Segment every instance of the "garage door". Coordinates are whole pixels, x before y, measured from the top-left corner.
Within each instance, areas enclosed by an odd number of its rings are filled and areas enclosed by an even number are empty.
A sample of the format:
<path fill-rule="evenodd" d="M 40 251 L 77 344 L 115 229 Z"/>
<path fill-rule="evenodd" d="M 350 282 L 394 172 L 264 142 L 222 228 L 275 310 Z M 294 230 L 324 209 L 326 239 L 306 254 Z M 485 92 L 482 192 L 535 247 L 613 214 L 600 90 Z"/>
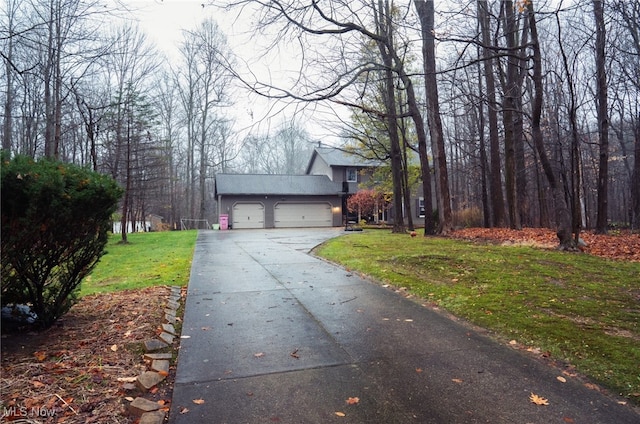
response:
<path fill-rule="evenodd" d="M 233 206 L 232 227 L 234 229 L 247 229 L 264 228 L 264 206 L 260 203 L 238 203 Z"/>
<path fill-rule="evenodd" d="M 331 205 L 328 203 L 281 203 L 274 206 L 274 224 L 276 228 L 291 227 L 331 227 L 333 223 Z"/>

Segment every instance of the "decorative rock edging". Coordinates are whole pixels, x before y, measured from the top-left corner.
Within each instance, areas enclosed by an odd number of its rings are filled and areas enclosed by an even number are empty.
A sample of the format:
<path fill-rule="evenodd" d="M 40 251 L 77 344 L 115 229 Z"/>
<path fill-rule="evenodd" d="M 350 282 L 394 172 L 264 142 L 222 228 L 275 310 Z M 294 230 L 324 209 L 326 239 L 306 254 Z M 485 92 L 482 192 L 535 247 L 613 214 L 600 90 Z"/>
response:
<path fill-rule="evenodd" d="M 158 352 L 158 351 L 171 347 L 177 335 L 175 325 L 177 321 L 176 314 L 180 304 L 182 287 L 172 286 L 170 295 L 164 310 L 165 314 L 164 321 L 161 325 L 162 331 L 158 337 L 144 341 L 144 359 L 150 361 L 149 369 L 138 376 L 135 383 L 142 392 L 147 392 L 166 378 L 169 372 L 170 362 L 173 356 L 171 352 Z M 162 406 L 158 403 L 138 396 L 129 405 L 129 414 L 140 417 L 139 424 L 163 424 L 167 412 L 161 410 Z"/>

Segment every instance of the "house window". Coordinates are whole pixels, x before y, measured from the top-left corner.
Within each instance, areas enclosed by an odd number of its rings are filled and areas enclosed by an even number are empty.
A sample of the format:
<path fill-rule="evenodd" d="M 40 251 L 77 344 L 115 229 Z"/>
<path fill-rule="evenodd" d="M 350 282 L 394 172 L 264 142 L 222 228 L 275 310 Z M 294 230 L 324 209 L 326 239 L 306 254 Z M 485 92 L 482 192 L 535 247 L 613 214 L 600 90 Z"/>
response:
<path fill-rule="evenodd" d="M 357 182 L 357 169 L 353 168 L 347 168 L 346 173 L 347 178 L 345 179 L 349 182 Z"/>
<path fill-rule="evenodd" d="M 417 207 L 418 217 L 425 217 L 425 206 L 424 197 L 419 197 L 417 203 Z"/>

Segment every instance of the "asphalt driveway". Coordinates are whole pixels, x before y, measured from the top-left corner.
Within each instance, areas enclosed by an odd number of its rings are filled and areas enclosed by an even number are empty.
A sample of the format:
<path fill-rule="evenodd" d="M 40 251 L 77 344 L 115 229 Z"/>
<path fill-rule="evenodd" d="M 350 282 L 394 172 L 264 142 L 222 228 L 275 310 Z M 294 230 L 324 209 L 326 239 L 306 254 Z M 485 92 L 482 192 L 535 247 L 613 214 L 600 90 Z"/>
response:
<path fill-rule="evenodd" d="M 587 423 L 638 424 L 640 416 L 637 412 L 567 376 L 567 382 L 558 381 L 560 371 L 498 343 L 483 334 L 348 271 L 307 254 L 314 246 L 333 236 L 350 236 L 339 229 L 202 231 L 198 236 L 188 290 L 170 419 L 170 424 L 225 423 L 524 423 Z M 529 401 L 532 393 L 549 400 L 545 407 Z"/>

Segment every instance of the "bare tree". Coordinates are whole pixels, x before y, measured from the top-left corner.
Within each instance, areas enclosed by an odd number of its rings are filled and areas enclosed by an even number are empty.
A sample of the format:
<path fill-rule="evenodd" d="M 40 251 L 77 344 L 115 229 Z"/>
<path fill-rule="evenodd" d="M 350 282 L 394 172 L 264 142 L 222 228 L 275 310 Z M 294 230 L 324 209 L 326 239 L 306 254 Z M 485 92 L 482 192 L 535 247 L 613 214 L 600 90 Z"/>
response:
<path fill-rule="evenodd" d="M 606 60 L 605 48 L 606 46 L 606 27 L 604 17 L 604 0 L 593 0 L 593 7 L 596 29 L 595 57 L 596 69 L 597 91 L 596 105 L 598 122 L 599 146 L 599 154 L 598 193 L 597 212 L 596 231 L 603 234 L 607 232 L 608 222 L 608 190 L 609 134 L 608 101 L 607 87 Z"/>
<path fill-rule="evenodd" d="M 537 29 L 536 17 L 532 0 L 527 3 L 527 8 L 529 16 L 529 24 L 531 32 L 531 42 L 533 66 L 533 73 L 532 77 L 534 85 L 534 91 L 531 122 L 532 126 L 532 139 L 538 154 L 548 181 L 552 191 L 556 210 L 556 216 L 557 234 L 561 248 L 569 250 L 574 249 L 576 244 L 572 236 L 571 216 L 565 200 L 565 192 L 562 187 L 552 166 L 544 146 L 543 138 L 543 134 L 541 130 L 541 121 L 543 98 L 542 59 Z"/>
<path fill-rule="evenodd" d="M 127 242 L 128 223 L 136 224 L 134 203 L 137 173 L 140 169 L 139 156 L 145 155 L 145 146 L 154 139 L 151 133 L 154 112 L 150 108 L 149 101 L 142 94 L 148 83 L 147 76 L 153 73 L 160 64 L 152 47 L 148 42 L 145 35 L 135 26 L 122 26 L 115 31 L 112 54 L 109 64 L 110 80 L 114 85 L 112 89 L 112 106 L 105 136 L 102 162 L 103 169 L 124 186 L 125 190 L 122 202 L 121 229 L 122 242 Z"/>
<path fill-rule="evenodd" d="M 430 132 L 436 182 L 436 193 L 439 218 L 439 233 L 444 234 L 450 232 L 453 228 L 451 205 L 444 136 L 440 112 L 436 74 L 435 47 L 435 32 L 434 21 L 435 5 L 433 1 L 424 1 L 414 0 L 414 4 L 420 20 L 422 32 L 422 47 L 424 70 L 424 78 L 427 107 L 427 120 Z"/>
<path fill-rule="evenodd" d="M 486 86 L 487 108 L 487 112 L 489 132 L 490 164 L 491 169 L 490 176 L 490 194 L 492 209 L 492 218 L 491 222 L 493 226 L 500 227 L 505 226 L 505 218 L 504 214 L 505 208 L 502 188 L 500 147 L 499 138 L 498 118 L 497 113 L 499 105 L 496 99 L 496 87 L 494 78 L 493 55 L 491 48 L 491 35 L 489 6 L 486 0 L 478 0 L 478 19 L 480 23 L 482 42 L 483 65 L 484 75 Z"/>
<path fill-rule="evenodd" d="M 187 171 L 189 175 L 189 210 L 188 215 L 192 218 L 205 219 L 210 208 L 208 208 L 207 183 L 211 172 L 222 163 L 211 163 L 213 145 L 227 142 L 224 134 L 220 132 L 222 123 L 218 110 L 230 105 L 229 94 L 231 79 L 226 67 L 232 63 L 231 54 L 225 37 L 214 20 L 209 19 L 202 22 L 197 29 L 184 32 L 184 39 L 181 50 L 184 66 L 177 71 L 181 99 L 186 119 L 188 144 L 187 151 Z"/>
<path fill-rule="evenodd" d="M 6 28 L 3 22 L 2 29 L 2 40 L 4 45 L 2 54 L 5 64 L 6 96 L 4 100 L 3 134 L 2 141 L 2 149 L 8 152 L 11 152 L 12 143 L 13 121 L 14 95 L 14 81 L 15 65 L 13 62 L 14 38 L 16 35 L 16 20 L 18 0 L 8 0 L 5 4 L 6 9 L 4 15 L 6 18 Z"/>

